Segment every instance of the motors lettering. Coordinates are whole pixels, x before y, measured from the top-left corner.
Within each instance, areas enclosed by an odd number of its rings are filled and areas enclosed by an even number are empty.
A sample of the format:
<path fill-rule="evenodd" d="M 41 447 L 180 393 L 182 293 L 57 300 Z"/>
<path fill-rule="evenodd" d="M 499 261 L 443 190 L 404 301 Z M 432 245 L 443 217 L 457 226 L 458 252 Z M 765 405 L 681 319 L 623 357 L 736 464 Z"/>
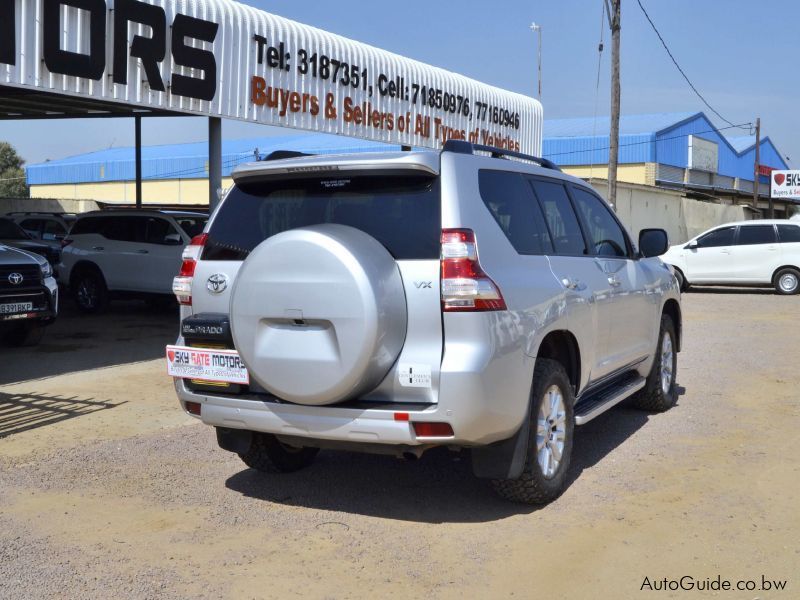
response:
<path fill-rule="evenodd" d="M 171 25 L 171 44 L 167 45 L 167 20 L 164 8 L 136 0 L 115 0 L 113 14 L 113 34 L 112 79 L 115 84 L 127 85 L 129 57 L 141 60 L 148 86 L 155 91 L 167 91 L 159 67 L 164 60 L 171 60 L 172 69 L 195 69 L 202 77 L 187 76 L 177 72 L 173 74 L 169 86 L 172 94 L 210 101 L 215 97 L 217 85 L 217 66 L 213 51 L 194 47 L 194 41 L 213 43 L 216 38 L 219 24 L 177 13 Z M 94 80 L 101 80 L 106 70 L 107 7 L 104 0 L 43 0 L 42 34 L 44 62 L 49 72 Z M 88 54 L 62 49 L 63 7 L 70 7 L 88 15 Z M 0 63 L 16 65 L 17 57 L 16 20 L 16 0 L 0 0 Z M 131 25 L 143 25 L 151 31 L 149 36 L 134 34 L 128 47 L 128 34 Z M 76 35 L 77 31 L 66 34 Z M 166 56 L 169 50 L 171 59 Z"/>

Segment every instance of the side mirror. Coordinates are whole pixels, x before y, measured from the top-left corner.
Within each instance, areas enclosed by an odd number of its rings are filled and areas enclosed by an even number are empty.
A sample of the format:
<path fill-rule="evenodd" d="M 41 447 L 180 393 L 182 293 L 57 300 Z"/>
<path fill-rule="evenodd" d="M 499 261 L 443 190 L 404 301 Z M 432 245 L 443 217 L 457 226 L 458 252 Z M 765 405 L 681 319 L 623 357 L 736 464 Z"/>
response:
<path fill-rule="evenodd" d="M 662 255 L 669 249 L 669 242 L 667 232 L 662 229 L 642 229 L 639 235 L 639 249 L 642 256 L 646 258 L 654 257 Z"/>
<path fill-rule="evenodd" d="M 687 249 L 694 250 L 698 248 L 698 244 L 696 240 L 694 240 L 690 242 L 683 248 Z"/>
<path fill-rule="evenodd" d="M 175 233 L 173 234 L 169 234 L 165 236 L 164 240 L 164 244 L 169 245 L 175 246 L 179 245 L 183 245 L 183 242 L 181 238 L 180 234 Z"/>

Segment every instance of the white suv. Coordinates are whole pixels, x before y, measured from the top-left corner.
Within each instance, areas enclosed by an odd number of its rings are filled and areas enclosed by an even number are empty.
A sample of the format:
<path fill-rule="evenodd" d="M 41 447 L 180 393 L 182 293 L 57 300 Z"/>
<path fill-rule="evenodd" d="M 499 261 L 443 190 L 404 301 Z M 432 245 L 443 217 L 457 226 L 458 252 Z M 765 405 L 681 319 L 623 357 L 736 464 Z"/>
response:
<path fill-rule="evenodd" d="M 672 272 L 657 256 L 668 248 L 664 230 L 643 230 L 638 250 L 608 204 L 583 181 L 564 174 L 546 160 L 451 140 L 442 151 L 302 157 L 240 165 L 233 174 L 235 183 L 202 233 L 186 250 L 175 290 L 182 305 L 180 338 L 167 349 L 168 367 L 184 410 L 216 428 L 219 446 L 237 453 L 248 466 L 264 471 L 292 471 L 310 464 L 319 448 L 358 450 L 416 457 L 435 445 L 470 451 L 476 475 L 493 479 L 498 493 L 511 500 L 539 503 L 554 499 L 565 486 L 575 425 L 582 425 L 630 396 L 643 409 L 665 411 L 677 401 L 676 359 L 681 337 L 680 293 Z"/>
<path fill-rule="evenodd" d="M 800 293 L 800 222 L 789 220 L 758 220 L 725 224 L 707 231 L 683 244 L 672 246 L 661 258 L 673 267 L 683 290 L 692 285 L 773 286 L 779 294 L 787 295 Z"/>
<path fill-rule="evenodd" d="M 116 296 L 135 296 L 149 299 L 168 298 L 172 292 L 172 280 L 176 271 L 180 267 L 182 250 L 192 237 L 203 229 L 207 219 L 206 215 L 194 212 L 115 210 L 88 212 L 79 217 L 62 243 L 63 249 L 59 269 L 60 281 L 68 286 L 80 310 L 93 313 L 104 308 L 109 299 Z"/>

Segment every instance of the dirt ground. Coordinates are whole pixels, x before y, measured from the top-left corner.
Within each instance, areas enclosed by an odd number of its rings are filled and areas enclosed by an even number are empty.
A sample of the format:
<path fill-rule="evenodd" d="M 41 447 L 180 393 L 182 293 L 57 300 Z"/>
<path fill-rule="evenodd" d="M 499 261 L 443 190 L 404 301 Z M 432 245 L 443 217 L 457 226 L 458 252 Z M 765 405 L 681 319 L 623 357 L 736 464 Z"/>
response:
<path fill-rule="evenodd" d="M 51 330 L 40 347 L 24 351 L 0 350 L 0 598 L 517 598 L 545 596 L 552 598 L 800 598 L 800 403 L 797 388 L 800 378 L 800 299 L 750 291 L 708 290 L 684 294 L 685 340 L 677 374 L 682 391 L 677 407 L 664 414 L 651 415 L 621 406 L 577 430 L 569 488 L 559 500 L 541 509 L 505 503 L 494 496 L 488 484 L 471 477 L 468 457 L 438 450 L 413 463 L 390 458 L 323 451 L 312 468 L 292 475 L 266 476 L 247 469 L 236 456 L 216 448 L 213 431 L 180 412 L 161 357 L 164 344 L 173 341 L 177 318 L 168 312 L 154 316 L 136 304 L 120 305 L 102 317 L 83 318 L 67 313 Z M 684 577 L 684 585 L 720 580 L 755 588 L 743 591 L 654 590 Z M 787 581 L 784 591 L 766 590 L 761 579 Z"/>

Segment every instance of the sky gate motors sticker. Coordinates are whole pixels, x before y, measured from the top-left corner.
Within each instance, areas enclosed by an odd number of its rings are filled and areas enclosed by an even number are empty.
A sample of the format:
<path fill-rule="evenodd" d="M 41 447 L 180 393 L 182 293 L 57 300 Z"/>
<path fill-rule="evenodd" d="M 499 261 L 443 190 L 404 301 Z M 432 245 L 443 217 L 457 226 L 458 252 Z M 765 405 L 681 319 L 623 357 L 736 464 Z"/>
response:
<path fill-rule="evenodd" d="M 183 347 L 179 346 L 166 346 L 167 369 L 169 376 L 241 384 L 249 384 L 249 375 L 244 364 L 236 351 L 232 350 L 213 350 Z"/>
<path fill-rule="evenodd" d="M 796 198 L 800 199 L 800 170 L 776 170 L 771 172 L 771 198 Z"/>

